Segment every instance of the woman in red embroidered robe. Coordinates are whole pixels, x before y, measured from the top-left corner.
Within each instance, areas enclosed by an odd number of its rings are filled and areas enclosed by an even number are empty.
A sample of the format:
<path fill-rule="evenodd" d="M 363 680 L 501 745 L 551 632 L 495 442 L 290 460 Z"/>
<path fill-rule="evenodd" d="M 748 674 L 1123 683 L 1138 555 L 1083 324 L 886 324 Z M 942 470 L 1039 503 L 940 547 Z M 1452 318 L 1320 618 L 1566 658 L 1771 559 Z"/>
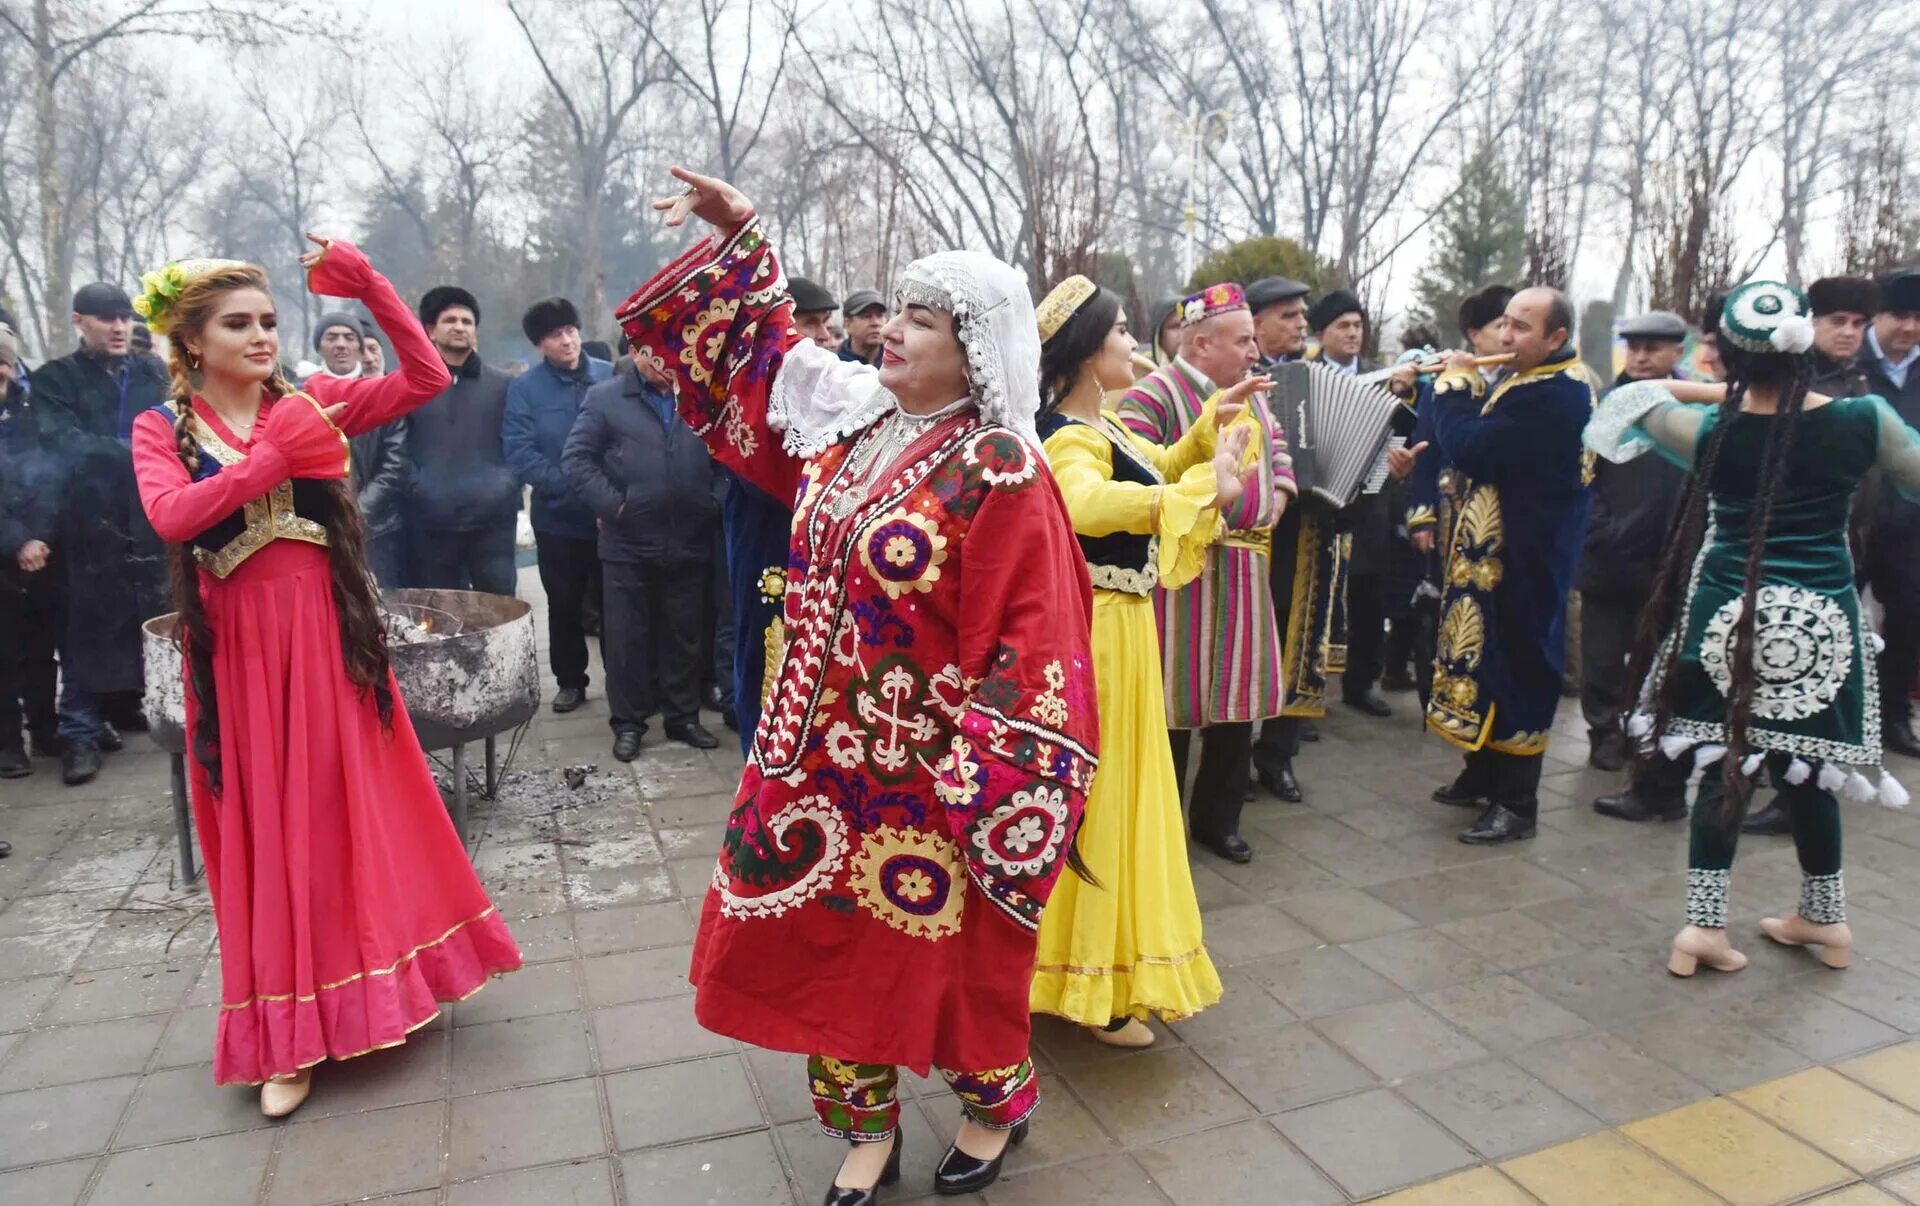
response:
<path fill-rule="evenodd" d="M 213 1069 L 216 1083 L 262 1084 L 262 1109 L 275 1116 L 291 1112 L 306 1097 L 312 1065 L 399 1044 L 438 1013 L 438 1001 L 459 1000 L 520 963 L 519 951 L 471 869 L 399 699 L 364 558 L 364 529 L 347 483 L 347 437 L 392 420 L 444 390 L 450 376 L 409 310 L 354 247 L 326 242 L 303 261 L 313 291 L 362 300 L 391 340 L 401 371 L 378 378 L 316 378 L 310 396 L 297 393 L 279 376 L 276 314 L 264 271 L 236 261 L 186 261 L 149 275 L 138 309 L 169 340 L 174 399 L 135 419 L 133 460 L 144 509 L 172 550 L 185 645 L 191 793 L 219 937 L 222 988 Z"/>
<path fill-rule="evenodd" d="M 937 1178 L 943 1192 L 966 1192 L 989 1182 L 1038 1099 L 1029 1056 L 1028 998 L 1039 913 L 1064 866 L 1095 764 L 1097 729 L 1090 649 L 1091 585 L 1067 514 L 1034 436 L 1040 346 L 1024 274 L 980 253 L 942 252 L 906 269 L 878 372 L 820 350 L 796 333 L 781 270 L 745 198 L 724 183 L 675 170 L 690 190 L 668 203 L 670 225 L 693 212 L 719 230 L 666 267 L 618 311 L 636 351 L 676 378 L 681 414 L 725 465 L 795 509 L 784 617 L 786 648 L 744 772 L 693 952 L 697 1018 L 707 1028 L 760 1046 L 808 1054 L 817 1114 L 826 1132 L 854 1143 L 829 1202 L 863 1202 L 897 1170 L 895 1065 L 942 1069 L 968 1114 Z"/>

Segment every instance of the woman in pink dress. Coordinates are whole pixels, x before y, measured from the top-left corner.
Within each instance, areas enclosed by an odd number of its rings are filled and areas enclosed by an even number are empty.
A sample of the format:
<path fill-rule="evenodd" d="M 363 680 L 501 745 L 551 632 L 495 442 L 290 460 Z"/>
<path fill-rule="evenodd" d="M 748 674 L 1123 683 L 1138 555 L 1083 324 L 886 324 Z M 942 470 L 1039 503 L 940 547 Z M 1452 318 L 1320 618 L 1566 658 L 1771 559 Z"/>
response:
<path fill-rule="evenodd" d="M 280 376 L 276 312 L 263 269 L 235 261 L 189 260 L 148 275 L 137 309 L 169 341 L 172 399 L 135 420 L 132 451 L 143 505 L 158 534 L 170 544 L 185 652 L 192 801 L 220 938 L 222 991 L 213 1068 L 216 1083 L 261 1084 L 264 1113 L 288 1114 L 306 1098 L 312 1065 L 397 1045 L 439 1013 L 439 1002 L 462 999 L 521 962 L 517 947 L 472 870 L 399 699 L 364 554 L 365 530 L 348 484 L 348 437 L 394 419 L 443 391 L 450 376 L 407 307 L 354 246 L 315 239 L 320 249 L 301 258 L 313 292 L 359 299 L 379 322 L 399 359 L 400 371 L 377 378 L 318 379 L 302 394 Z"/>

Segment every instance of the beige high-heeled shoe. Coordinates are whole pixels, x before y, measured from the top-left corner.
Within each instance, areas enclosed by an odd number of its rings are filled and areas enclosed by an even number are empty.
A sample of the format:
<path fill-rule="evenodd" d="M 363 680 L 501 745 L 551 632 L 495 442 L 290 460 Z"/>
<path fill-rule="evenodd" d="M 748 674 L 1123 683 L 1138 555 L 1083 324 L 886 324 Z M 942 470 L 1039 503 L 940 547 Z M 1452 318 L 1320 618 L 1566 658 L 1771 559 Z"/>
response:
<path fill-rule="evenodd" d="M 1668 966 L 1669 973 L 1682 977 L 1692 976 L 1702 962 L 1715 970 L 1731 973 L 1743 969 L 1749 961 L 1745 955 L 1733 948 L 1724 930 L 1688 925 L 1677 934 L 1674 940 Z"/>
<path fill-rule="evenodd" d="M 294 1077 L 270 1079 L 261 1086 L 260 1104 L 263 1115 L 272 1118 L 285 1117 L 295 1111 L 308 1097 L 311 1089 L 311 1070 L 304 1070 Z"/>
<path fill-rule="evenodd" d="M 1844 922 L 1821 925 L 1807 921 L 1797 913 L 1785 918 L 1766 917 L 1760 921 L 1761 929 L 1772 940 L 1783 945 L 1818 947 L 1817 955 L 1821 962 L 1833 969 L 1845 969 L 1851 962 L 1851 931 Z"/>
<path fill-rule="evenodd" d="M 1110 1046 L 1128 1049 L 1139 1049 L 1152 1046 L 1156 1040 L 1153 1031 L 1140 1020 L 1129 1018 L 1125 1025 L 1116 1030 L 1090 1026 L 1089 1030 L 1098 1041 Z"/>

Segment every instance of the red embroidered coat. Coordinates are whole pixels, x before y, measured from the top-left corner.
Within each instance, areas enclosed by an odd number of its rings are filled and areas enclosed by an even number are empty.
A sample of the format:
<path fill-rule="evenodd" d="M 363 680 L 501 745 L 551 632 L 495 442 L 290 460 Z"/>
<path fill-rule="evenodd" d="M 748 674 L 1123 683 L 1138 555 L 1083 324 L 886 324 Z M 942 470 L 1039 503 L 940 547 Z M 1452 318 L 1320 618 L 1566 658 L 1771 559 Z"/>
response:
<path fill-rule="evenodd" d="M 1028 1055 L 1030 986 L 1039 913 L 1064 863 L 1096 762 L 1097 724 L 1090 649 L 1091 585 L 1063 502 L 1039 451 L 969 408 L 935 424 L 861 493 L 846 464 L 875 428 L 858 431 L 805 462 L 787 454 L 768 422 L 769 390 L 797 341 L 780 266 L 754 220 L 726 239 L 707 238 L 640 288 L 618 314 L 636 349 L 676 379 L 680 413 L 723 463 L 769 494 L 795 503 L 783 618 L 787 643 L 753 743 L 699 925 L 691 972 L 704 1027 L 760 1046 L 867 1062 L 968 1070 L 1013 1066 Z"/>

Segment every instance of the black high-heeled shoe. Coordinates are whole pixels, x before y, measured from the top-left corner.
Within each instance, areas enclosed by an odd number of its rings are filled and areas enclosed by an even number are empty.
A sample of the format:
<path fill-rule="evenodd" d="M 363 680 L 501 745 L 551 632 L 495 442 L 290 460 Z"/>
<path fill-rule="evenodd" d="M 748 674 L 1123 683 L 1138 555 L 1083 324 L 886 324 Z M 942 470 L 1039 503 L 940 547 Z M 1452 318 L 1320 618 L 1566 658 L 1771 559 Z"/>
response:
<path fill-rule="evenodd" d="M 1011 1130 L 1008 1141 L 999 1155 L 988 1161 L 982 1161 L 961 1151 L 957 1146 L 950 1147 L 938 1166 L 935 1175 L 935 1190 L 941 1196 L 956 1196 L 982 1191 L 998 1180 L 1007 1151 L 1025 1141 L 1029 1128 L 1028 1121 L 1022 1121 Z"/>
<path fill-rule="evenodd" d="M 897 1129 L 893 1139 L 893 1146 L 880 1178 L 875 1186 L 864 1188 L 850 1188 L 837 1185 L 831 1185 L 822 1206 L 877 1206 L 880 1200 L 879 1188 L 896 1184 L 900 1177 L 901 1155 L 904 1139 L 904 1132 Z"/>

